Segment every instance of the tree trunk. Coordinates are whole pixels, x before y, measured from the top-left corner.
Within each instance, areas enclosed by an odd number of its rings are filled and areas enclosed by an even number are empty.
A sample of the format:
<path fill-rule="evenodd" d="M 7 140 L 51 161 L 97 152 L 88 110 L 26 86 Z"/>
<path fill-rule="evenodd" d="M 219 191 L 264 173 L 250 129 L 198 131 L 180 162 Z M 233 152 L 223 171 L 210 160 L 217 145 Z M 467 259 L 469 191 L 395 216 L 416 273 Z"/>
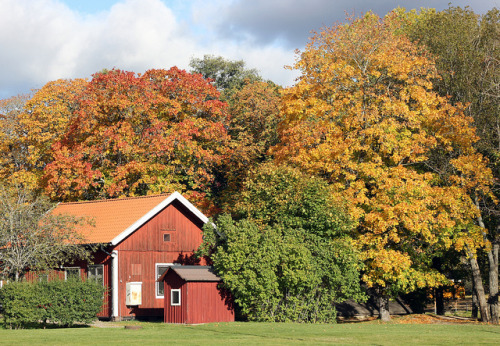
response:
<path fill-rule="evenodd" d="M 389 322 L 391 319 L 389 309 L 389 298 L 386 294 L 382 292 L 378 296 L 379 318 L 380 318 L 382 322 Z"/>
<path fill-rule="evenodd" d="M 471 314 L 471 318 L 476 319 L 478 319 L 478 305 L 477 300 L 478 302 L 477 295 L 475 290 L 475 286 L 473 285 L 472 299 Z"/>
<path fill-rule="evenodd" d="M 490 313 L 490 322 L 495 324 L 499 324 L 499 307 L 498 302 L 499 290 L 498 275 L 499 277 L 498 266 L 498 260 L 499 250 L 500 244 L 492 244 L 492 249 L 488 252 L 489 268 L 489 297 L 488 302 Z"/>
<path fill-rule="evenodd" d="M 439 315 L 444 315 L 445 313 L 444 303 L 443 290 L 443 286 L 441 286 L 434 289 L 434 290 L 436 305 L 436 314 Z"/>
<path fill-rule="evenodd" d="M 489 311 L 483 286 L 481 277 L 480 270 L 477 260 L 472 252 L 468 249 L 468 258 L 471 266 L 473 278 L 474 283 L 478 301 L 479 307 L 481 314 L 481 318 L 483 322 L 489 322 Z"/>
<path fill-rule="evenodd" d="M 488 309 L 491 317 L 486 320 L 483 317 L 483 321 L 498 324 L 499 320 L 498 313 L 498 255 L 499 245 L 495 238 L 492 242 L 492 247 L 487 253 L 489 265 L 489 290 Z M 478 218 L 478 223 L 480 227 L 484 230 L 486 229 L 481 213 L 479 213 Z M 476 196 L 475 200 L 475 204 L 479 211 L 481 210 L 478 199 Z M 488 241 L 487 235 L 485 231 L 483 231 L 483 236 L 485 241 Z M 482 317 L 483 315 L 483 310 L 481 309 Z"/>
<path fill-rule="evenodd" d="M 474 280 L 472 277 L 472 299 L 471 314 L 471 318 L 476 319 L 478 319 L 478 305 L 477 301 L 478 301 L 475 287 Z"/>

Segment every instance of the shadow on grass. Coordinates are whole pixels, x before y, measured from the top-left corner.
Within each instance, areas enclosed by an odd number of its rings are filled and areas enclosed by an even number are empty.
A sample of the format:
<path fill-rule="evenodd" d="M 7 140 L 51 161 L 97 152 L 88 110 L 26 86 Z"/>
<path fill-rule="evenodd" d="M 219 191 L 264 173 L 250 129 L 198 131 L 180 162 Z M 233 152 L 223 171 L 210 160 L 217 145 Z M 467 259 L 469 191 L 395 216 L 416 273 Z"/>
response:
<path fill-rule="evenodd" d="M 90 328 L 91 326 L 87 324 L 82 324 L 64 325 L 52 323 L 28 323 L 22 324 L 18 326 L 12 325 L 7 325 L 3 323 L 1 324 L 0 325 L 0 329 L 6 329 L 4 330 L 15 329 L 54 329 L 77 328 Z"/>

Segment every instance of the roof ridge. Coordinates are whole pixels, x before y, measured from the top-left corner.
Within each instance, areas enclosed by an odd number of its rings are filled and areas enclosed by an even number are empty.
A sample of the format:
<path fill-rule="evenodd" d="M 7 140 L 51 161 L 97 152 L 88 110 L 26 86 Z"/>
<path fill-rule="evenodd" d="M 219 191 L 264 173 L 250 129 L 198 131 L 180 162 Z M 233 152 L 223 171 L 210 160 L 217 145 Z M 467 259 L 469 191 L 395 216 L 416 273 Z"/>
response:
<path fill-rule="evenodd" d="M 159 197 L 167 197 L 171 195 L 173 193 L 163 193 L 159 194 L 143 196 L 121 197 L 108 199 L 92 200 L 83 201 L 67 202 L 62 202 L 58 204 L 60 205 L 76 205 L 81 204 L 98 203 L 115 202 L 127 200 L 142 199 L 154 198 Z"/>

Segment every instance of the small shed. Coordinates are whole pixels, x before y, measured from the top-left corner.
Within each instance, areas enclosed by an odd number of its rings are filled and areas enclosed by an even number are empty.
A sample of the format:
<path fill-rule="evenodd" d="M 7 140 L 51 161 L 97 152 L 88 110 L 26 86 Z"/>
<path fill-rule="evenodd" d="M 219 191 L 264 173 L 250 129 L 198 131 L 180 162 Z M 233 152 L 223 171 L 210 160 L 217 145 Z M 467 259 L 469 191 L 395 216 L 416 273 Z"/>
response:
<path fill-rule="evenodd" d="M 221 278 L 214 273 L 212 267 L 208 266 L 172 266 L 157 280 L 164 283 L 164 323 L 179 323 L 192 324 L 218 322 L 229 322 L 234 321 L 234 306 L 232 298 L 228 292 L 220 287 Z"/>

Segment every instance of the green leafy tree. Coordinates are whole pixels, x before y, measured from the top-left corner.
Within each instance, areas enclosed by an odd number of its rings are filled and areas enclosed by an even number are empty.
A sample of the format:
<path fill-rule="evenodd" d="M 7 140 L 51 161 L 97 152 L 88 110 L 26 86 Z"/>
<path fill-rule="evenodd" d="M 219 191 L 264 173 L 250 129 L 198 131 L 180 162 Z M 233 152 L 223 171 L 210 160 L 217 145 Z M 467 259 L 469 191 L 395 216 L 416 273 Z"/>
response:
<path fill-rule="evenodd" d="M 363 299 L 360 287 L 358 258 L 348 234 L 353 225 L 339 204 L 333 200 L 326 182 L 318 178 L 313 178 L 285 166 L 278 167 L 268 163 L 262 165 L 247 178 L 238 202 L 233 209 L 234 218 L 224 214 L 216 220 L 216 228 L 208 224 L 204 230 L 204 242 L 201 248 L 201 253 L 210 255 L 216 270 L 222 278 L 226 287 L 231 291 L 243 314 L 252 320 L 270 321 L 333 322 L 336 316 L 334 304 L 350 298 Z"/>
<path fill-rule="evenodd" d="M 256 69 L 249 69 L 245 67 L 246 63 L 242 60 L 228 60 L 220 56 L 206 55 L 202 58 L 193 58 L 190 62 L 191 72 L 201 74 L 203 78 L 212 80 L 215 87 L 226 97 L 230 96 L 234 91 L 242 88 L 246 82 L 263 81 Z"/>

